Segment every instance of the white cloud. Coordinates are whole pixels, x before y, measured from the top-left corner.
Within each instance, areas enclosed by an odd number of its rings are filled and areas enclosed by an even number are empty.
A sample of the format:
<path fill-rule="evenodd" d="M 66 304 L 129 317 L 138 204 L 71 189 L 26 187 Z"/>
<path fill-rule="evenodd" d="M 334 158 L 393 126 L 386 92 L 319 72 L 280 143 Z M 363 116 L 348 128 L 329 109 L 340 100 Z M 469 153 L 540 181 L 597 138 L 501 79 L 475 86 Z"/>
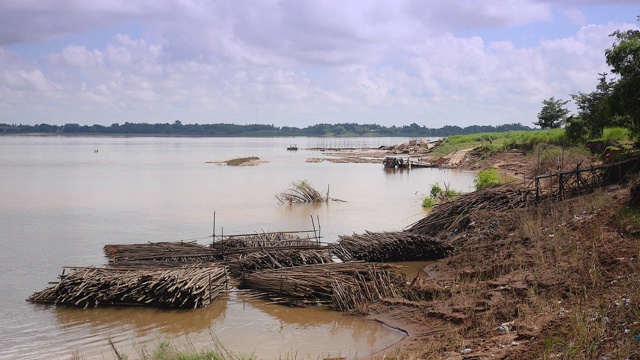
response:
<path fill-rule="evenodd" d="M 247 0 L 240 3 L 230 0 L 115 1 L 92 4 L 67 0 L 58 3 L 10 1 L 0 3 L 0 21 L 7 20 L 8 28 L 0 29 L 0 44 L 19 43 L 28 50 L 47 49 L 44 58 L 14 46 L 0 47 L 0 116 L 17 113 L 27 95 L 32 102 L 40 102 L 45 114 L 48 106 L 83 110 L 88 123 L 133 121 L 164 122 L 179 118 L 184 122 L 254 122 L 257 106 L 267 122 L 303 126 L 322 121 L 366 122 L 376 118 L 387 125 L 427 121 L 429 126 L 442 126 L 453 121 L 497 124 L 534 121 L 541 99 L 552 96 L 567 99 L 569 93 L 592 90 L 599 72 L 606 71 L 603 52 L 613 41 L 607 35 L 617 28 L 632 26 L 617 24 L 585 24 L 570 35 L 522 45 L 510 32 L 523 26 L 530 29 L 566 19 L 554 19 L 552 13 L 561 13 L 577 22 L 585 22 L 582 4 L 575 2 L 560 8 L 550 1 L 516 0 L 502 2 L 465 0 L 457 2 L 404 0 L 344 1 Z M 500 36 L 484 37 L 481 31 L 491 31 Z M 51 104 L 52 95 L 60 100 Z M 66 34 L 75 35 L 67 42 Z"/>

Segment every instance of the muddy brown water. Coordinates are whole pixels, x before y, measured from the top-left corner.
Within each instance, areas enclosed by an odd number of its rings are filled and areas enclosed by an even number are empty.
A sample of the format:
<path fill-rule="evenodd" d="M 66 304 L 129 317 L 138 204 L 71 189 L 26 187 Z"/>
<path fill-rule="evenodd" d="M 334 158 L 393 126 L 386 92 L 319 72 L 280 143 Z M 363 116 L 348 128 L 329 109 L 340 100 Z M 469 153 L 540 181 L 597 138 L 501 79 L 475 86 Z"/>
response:
<path fill-rule="evenodd" d="M 273 305 L 233 292 L 209 308 L 183 311 L 136 308 L 104 308 L 80 309 L 32 304 L 25 301 L 28 296 L 55 281 L 63 266 L 101 265 L 105 263 L 102 247 L 106 244 L 142 243 L 153 241 L 195 240 L 203 245 L 212 240 L 214 210 L 216 214 L 216 234 L 225 234 L 312 229 L 310 216 L 320 220 L 320 231 L 325 242 L 335 242 L 339 235 L 371 231 L 396 231 L 414 222 L 426 215 L 420 206 L 422 198 L 436 181 L 461 191 L 471 190 L 474 173 L 449 170 L 425 169 L 386 171 L 378 164 L 305 163 L 306 158 L 322 156 L 319 152 L 303 150 L 317 145 L 362 146 L 394 145 L 409 140 L 394 138 L 321 140 L 309 138 L 238 139 L 107 137 L 50 137 L 0 136 L 0 334 L 0 359 L 28 358 L 33 359 L 70 358 L 75 351 L 84 358 L 113 358 L 108 339 L 132 358 L 144 346 L 150 349 L 167 338 L 182 346 L 200 349 L 217 342 L 234 351 L 256 354 L 259 358 L 278 358 L 288 354 L 317 357 L 323 355 L 366 356 L 400 340 L 403 334 L 377 323 L 333 312 L 321 307 L 301 309 Z M 279 204 L 274 196 L 299 180 L 307 180 L 321 192 L 346 201 L 317 205 L 288 206 Z M 206 162 L 258 155 L 269 162 L 253 167 L 227 167 Z M 294 152 L 285 150 L 290 143 L 296 143 L 301 150 Z"/>

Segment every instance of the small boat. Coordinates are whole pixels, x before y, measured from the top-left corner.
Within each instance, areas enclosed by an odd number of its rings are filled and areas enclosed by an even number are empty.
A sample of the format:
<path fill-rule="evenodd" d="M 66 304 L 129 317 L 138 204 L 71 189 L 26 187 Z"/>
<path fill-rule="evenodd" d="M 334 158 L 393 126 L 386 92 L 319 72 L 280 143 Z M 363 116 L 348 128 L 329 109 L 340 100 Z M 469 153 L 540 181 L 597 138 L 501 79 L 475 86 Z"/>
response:
<path fill-rule="evenodd" d="M 406 161 L 402 158 L 391 157 L 387 157 L 383 160 L 383 164 L 385 168 L 401 168 L 410 167 L 410 162 L 408 158 Z"/>
<path fill-rule="evenodd" d="M 291 146 L 287 147 L 287 150 L 292 151 L 297 151 L 298 149 L 297 145 L 289 145 Z"/>

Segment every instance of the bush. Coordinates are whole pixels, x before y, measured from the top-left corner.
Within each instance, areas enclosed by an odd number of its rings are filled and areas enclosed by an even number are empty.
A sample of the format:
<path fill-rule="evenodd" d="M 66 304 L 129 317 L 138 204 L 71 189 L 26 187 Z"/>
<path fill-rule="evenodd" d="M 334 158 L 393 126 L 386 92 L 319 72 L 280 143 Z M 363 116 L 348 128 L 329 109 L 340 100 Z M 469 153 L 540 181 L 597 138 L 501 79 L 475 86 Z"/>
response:
<path fill-rule="evenodd" d="M 422 202 L 422 207 L 426 208 L 430 208 L 435 206 L 436 205 L 436 201 L 434 197 L 425 197 Z"/>
<path fill-rule="evenodd" d="M 488 186 L 501 183 L 500 178 L 498 173 L 496 169 L 492 168 L 491 169 L 485 170 L 480 171 L 474 181 L 474 184 L 477 191 Z"/>
<path fill-rule="evenodd" d="M 612 145 L 616 145 L 626 141 L 628 142 L 630 138 L 628 129 L 623 128 L 608 128 L 604 130 L 603 139 L 606 143 Z"/>
<path fill-rule="evenodd" d="M 436 197 L 444 191 L 442 189 L 437 183 L 431 186 L 430 194 L 432 198 L 434 198 Z"/>

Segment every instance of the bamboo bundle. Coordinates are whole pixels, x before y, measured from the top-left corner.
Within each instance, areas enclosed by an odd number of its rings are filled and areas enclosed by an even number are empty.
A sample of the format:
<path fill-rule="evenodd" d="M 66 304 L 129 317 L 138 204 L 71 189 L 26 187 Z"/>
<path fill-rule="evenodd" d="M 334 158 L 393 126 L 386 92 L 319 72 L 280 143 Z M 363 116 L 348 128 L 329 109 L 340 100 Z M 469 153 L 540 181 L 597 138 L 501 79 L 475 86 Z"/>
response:
<path fill-rule="evenodd" d="M 229 249 L 246 248 L 286 247 L 295 246 L 313 245 L 317 244 L 316 239 L 307 238 L 303 238 L 296 234 L 281 232 L 275 232 L 273 233 L 260 233 L 241 235 L 237 235 L 231 236 L 223 240 L 217 241 L 211 245 L 212 247 L 219 250 L 222 249 L 229 252 Z"/>
<path fill-rule="evenodd" d="M 330 245 L 332 253 L 343 261 L 361 260 L 371 262 L 417 261 L 434 260 L 446 257 L 452 249 L 450 246 L 434 238 L 407 232 L 389 232 L 375 233 L 367 231 L 365 234 L 355 234 L 351 236 L 340 236 L 337 243 Z"/>
<path fill-rule="evenodd" d="M 480 210 L 495 211 L 503 211 L 525 207 L 534 202 L 535 195 L 530 191 L 514 185 L 506 184 L 489 187 L 463 195 L 457 199 L 437 206 L 424 218 L 409 226 L 407 231 L 417 234 L 433 236 L 457 230 L 461 227 L 463 222 L 472 212 Z"/>
<path fill-rule="evenodd" d="M 138 262 L 149 264 L 163 262 L 177 262 L 188 263 L 209 262 L 222 258 L 214 249 L 192 242 L 157 242 L 159 243 L 137 244 L 105 245 L 104 250 L 110 264 L 116 264 L 125 263 L 130 264 Z"/>
<path fill-rule="evenodd" d="M 297 266 L 316 264 L 332 263 L 333 261 L 326 247 L 325 248 L 308 250 L 302 249 L 285 249 L 279 250 L 267 249 L 252 253 L 246 254 L 242 254 L 229 263 L 230 270 L 234 273 L 239 275 L 248 272 L 252 272 L 267 269 L 273 269 Z"/>
<path fill-rule="evenodd" d="M 31 302 L 49 303 L 89 307 L 116 305 L 139 305 L 181 309 L 205 307 L 222 294 L 227 284 L 227 270 L 225 266 L 213 266 L 199 267 L 195 266 L 169 269 L 143 270 L 87 267 L 83 268 L 77 268 L 67 275 L 61 275 L 61 281 L 54 286 L 33 294 L 27 300 Z"/>
<path fill-rule="evenodd" d="M 346 311 L 355 309 L 366 303 L 386 297 L 395 297 L 399 295 L 398 291 L 403 282 L 402 278 L 390 272 L 391 266 L 386 264 L 352 262 L 344 263 L 320 264 L 260 271 L 248 275 L 242 279 L 242 286 L 266 293 L 274 302 L 302 306 L 306 304 L 329 303 L 338 311 Z"/>

